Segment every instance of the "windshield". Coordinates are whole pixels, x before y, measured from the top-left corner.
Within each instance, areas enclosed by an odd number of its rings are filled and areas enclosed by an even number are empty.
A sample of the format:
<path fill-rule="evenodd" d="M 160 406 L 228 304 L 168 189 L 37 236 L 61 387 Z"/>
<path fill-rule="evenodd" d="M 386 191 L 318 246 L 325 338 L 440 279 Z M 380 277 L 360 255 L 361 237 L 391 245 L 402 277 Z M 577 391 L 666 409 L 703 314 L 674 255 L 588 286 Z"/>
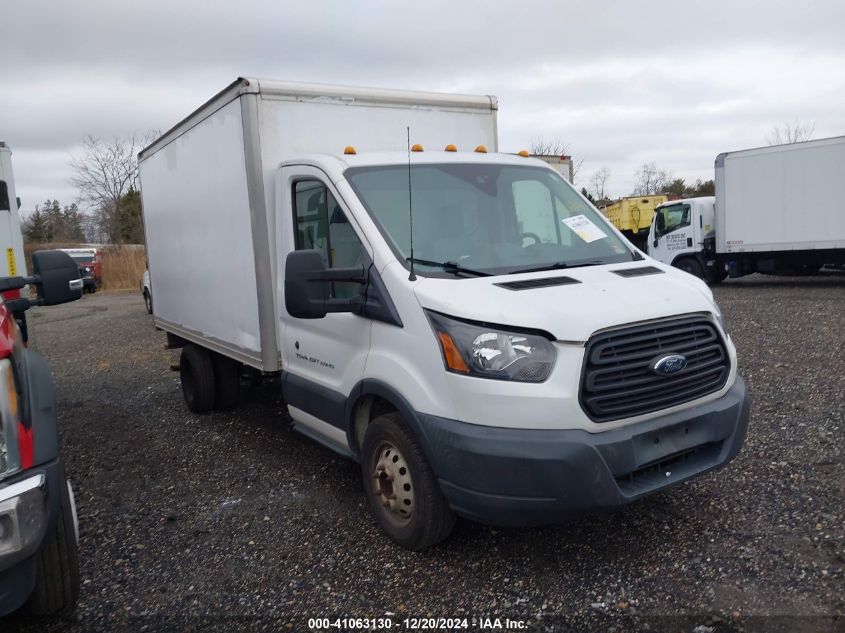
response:
<path fill-rule="evenodd" d="M 678 203 L 659 207 L 656 211 L 654 219 L 655 225 L 655 238 L 683 227 L 690 225 L 690 205 Z"/>
<path fill-rule="evenodd" d="M 443 267 L 436 268 L 432 263 L 452 263 L 464 268 L 496 274 L 532 269 L 630 261 L 633 257 L 632 251 L 598 218 L 598 213 L 552 170 L 529 166 L 463 164 L 413 165 L 411 172 L 415 264 L 419 269 L 443 273 Z M 407 165 L 351 168 L 345 172 L 346 178 L 403 263 L 410 257 L 409 178 Z"/>

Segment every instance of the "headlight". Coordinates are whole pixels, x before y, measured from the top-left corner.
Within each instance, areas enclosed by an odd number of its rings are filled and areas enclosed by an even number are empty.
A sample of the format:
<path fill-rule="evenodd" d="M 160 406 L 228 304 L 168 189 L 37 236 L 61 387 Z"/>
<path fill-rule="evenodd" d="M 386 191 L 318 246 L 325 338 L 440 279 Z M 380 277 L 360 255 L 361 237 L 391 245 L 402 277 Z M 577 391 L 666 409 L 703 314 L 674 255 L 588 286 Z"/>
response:
<path fill-rule="evenodd" d="M 16 441 L 16 429 L 19 417 L 18 399 L 12 366 L 9 359 L 2 359 L 0 363 L 0 476 L 15 471 L 20 467 L 17 442 Z"/>
<path fill-rule="evenodd" d="M 552 342 L 542 334 L 500 329 L 482 324 L 464 321 L 427 311 L 427 315 L 440 345 L 446 369 L 451 372 L 478 377 L 525 382 L 542 382 L 548 378 L 554 365 L 556 353 Z"/>

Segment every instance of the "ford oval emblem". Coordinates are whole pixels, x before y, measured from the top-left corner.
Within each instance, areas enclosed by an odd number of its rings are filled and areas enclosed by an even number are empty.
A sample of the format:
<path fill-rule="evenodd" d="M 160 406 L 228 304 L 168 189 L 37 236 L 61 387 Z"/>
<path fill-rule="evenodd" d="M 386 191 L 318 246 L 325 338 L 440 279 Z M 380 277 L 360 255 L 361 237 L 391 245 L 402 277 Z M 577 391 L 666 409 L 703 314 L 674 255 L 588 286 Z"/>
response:
<path fill-rule="evenodd" d="M 668 376 L 675 374 L 686 368 L 687 364 L 687 360 L 685 356 L 678 354 L 673 354 L 660 357 L 653 361 L 650 367 L 653 372 L 659 375 Z"/>

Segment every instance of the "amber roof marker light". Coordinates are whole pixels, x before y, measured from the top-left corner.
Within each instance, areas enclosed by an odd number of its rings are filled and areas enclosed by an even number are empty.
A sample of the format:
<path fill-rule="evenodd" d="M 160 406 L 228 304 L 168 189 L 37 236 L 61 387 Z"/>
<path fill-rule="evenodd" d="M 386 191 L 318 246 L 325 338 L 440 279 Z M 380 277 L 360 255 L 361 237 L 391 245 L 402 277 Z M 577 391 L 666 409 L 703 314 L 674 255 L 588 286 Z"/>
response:
<path fill-rule="evenodd" d="M 474 152 L 479 153 L 487 153 L 488 151 L 485 145 L 479 145 L 475 148 Z"/>
<path fill-rule="evenodd" d="M 519 156 L 524 157 L 529 157 L 530 155 L 530 153 L 526 150 L 522 149 L 524 150 L 519 151 L 518 154 Z"/>
<path fill-rule="evenodd" d="M 457 148 L 456 145 L 452 144 L 447 144 L 444 149 L 444 151 L 449 152 L 457 152 Z"/>
<path fill-rule="evenodd" d="M 343 154 L 346 155 L 356 155 L 357 153 L 356 149 L 352 146 L 346 146 L 344 149 Z"/>
<path fill-rule="evenodd" d="M 413 144 L 411 147 L 411 151 L 414 152 L 423 152 L 424 150 L 423 146 L 422 145 L 417 143 L 418 144 Z"/>

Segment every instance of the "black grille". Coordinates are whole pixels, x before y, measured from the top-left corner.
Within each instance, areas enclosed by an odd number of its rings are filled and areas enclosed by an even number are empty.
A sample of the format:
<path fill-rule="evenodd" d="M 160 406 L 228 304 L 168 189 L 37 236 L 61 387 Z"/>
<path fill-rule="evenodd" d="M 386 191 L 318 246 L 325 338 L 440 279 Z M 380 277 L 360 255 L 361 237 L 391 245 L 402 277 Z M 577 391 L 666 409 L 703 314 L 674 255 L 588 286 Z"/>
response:
<path fill-rule="evenodd" d="M 728 354 L 721 338 L 712 322 L 699 317 L 693 317 L 659 322 L 605 332 L 592 337 L 587 343 L 580 398 L 582 406 L 593 421 L 602 422 L 625 418 L 656 411 L 684 403 L 717 391 L 725 385 L 730 370 Z M 650 367 L 656 359 L 669 354 L 682 354 L 687 360 L 687 366 L 677 373 L 666 376 L 655 373 Z"/>
<path fill-rule="evenodd" d="M 557 277 L 532 279 L 517 281 L 497 283 L 495 285 L 512 290 L 523 290 L 563 285 L 576 284 L 580 283 L 579 281 L 570 277 L 562 276 Z"/>

